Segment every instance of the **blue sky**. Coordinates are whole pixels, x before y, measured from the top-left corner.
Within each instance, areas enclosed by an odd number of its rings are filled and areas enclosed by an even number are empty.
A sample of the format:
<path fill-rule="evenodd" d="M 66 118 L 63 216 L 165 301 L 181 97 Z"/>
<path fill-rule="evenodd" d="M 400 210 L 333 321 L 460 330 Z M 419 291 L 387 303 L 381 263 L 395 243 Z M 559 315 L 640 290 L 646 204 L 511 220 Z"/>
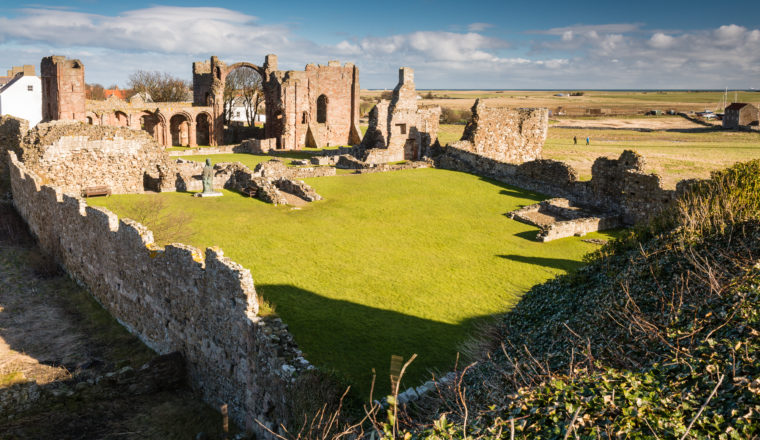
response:
<path fill-rule="evenodd" d="M 149 2 L 114 2 L 88 1 L 23 3 L 0 0 L 0 70 L 19 64 L 38 64 L 43 55 L 59 54 L 83 60 L 88 82 L 125 85 L 129 74 L 137 69 L 166 71 L 190 80 L 192 62 L 216 55 L 229 62 L 248 61 L 261 64 L 266 53 L 278 53 L 281 69 L 302 69 L 306 63 L 325 63 L 333 59 L 353 62 L 360 67 L 362 88 L 393 88 L 400 65 L 415 68 L 417 88 L 534 88 L 557 89 L 582 88 L 760 88 L 760 1 L 737 1 L 723 5 L 714 1 L 648 1 L 627 2 L 597 1 L 486 1 L 476 2 L 423 0 L 362 2 L 351 1 L 227 2 L 173 1 Z"/>

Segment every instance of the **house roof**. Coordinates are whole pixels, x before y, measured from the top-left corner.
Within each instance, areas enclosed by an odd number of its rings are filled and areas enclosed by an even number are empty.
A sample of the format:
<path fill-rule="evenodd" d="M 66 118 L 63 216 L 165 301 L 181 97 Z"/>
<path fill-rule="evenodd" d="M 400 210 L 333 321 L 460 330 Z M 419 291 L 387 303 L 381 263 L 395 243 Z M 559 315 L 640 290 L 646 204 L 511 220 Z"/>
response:
<path fill-rule="evenodd" d="M 118 98 L 123 100 L 126 99 L 126 92 L 127 91 L 116 88 L 117 89 L 105 89 L 104 92 L 105 97 L 108 98 L 112 96 L 114 96 Z"/>
<path fill-rule="evenodd" d="M 751 104 L 743 103 L 733 103 L 727 107 L 726 106 L 726 110 L 739 110 Z"/>
<path fill-rule="evenodd" d="M 17 74 L 14 78 L 4 85 L 0 87 L 0 93 L 4 92 L 6 90 L 23 77 L 23 75 L 19 74 Z"/>

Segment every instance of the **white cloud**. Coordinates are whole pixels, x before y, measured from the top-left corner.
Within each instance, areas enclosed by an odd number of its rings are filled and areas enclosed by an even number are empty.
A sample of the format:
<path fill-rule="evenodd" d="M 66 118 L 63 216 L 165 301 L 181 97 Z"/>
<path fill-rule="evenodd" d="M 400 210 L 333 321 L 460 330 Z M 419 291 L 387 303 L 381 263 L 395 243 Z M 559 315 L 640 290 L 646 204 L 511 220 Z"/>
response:
<path fill-rule="evenodd" d="M 261 45 L 288 46 L 288 30 L 281 26 L 262 25 L 257 23 L 258 18 L 222 8 L 208 7 L 196 8 L 157 6 L 149 8 L 128 11 L 116 16 L 109 16 L 49 9 L 23 9 L 20 16 L 12 18 L 0 17 L 0 37 L 6 40 L 53 43 L 58 46 L 91 46 L 121 50 L 195 54 L 211 52 L 226 53 L 242 52 L 254 44 Z"/>
<path fill-rule="evenodd" d="M 665 49 L 670 47 L 674 44 L 675 40 L 673 37 L 660 32 L 656 32 L 658 33 L 653 34 L 649 41 L 649 45 L 654 48 L 661 49 Z"/>
<path fill-rule="evenodd" d="M 336 59 L 355 62 L 361 70 L 362 86 L 391 88 L 395 85 L 397 68 L 403 65 L 415 68 L 417 83 L 422 87 L 493 88 L 639 88 L 760 87 L 760 30 L 731 24 L 696 31 L 648 30 L 642 23 L 627 23 L 567 26 L 529 32 L 535 37 L 515 46 L 504 40 L 483 35 L 481 31 L 492 27 L 487 23 L 470 23 L 466 32 L 428 30 L 382 36 L 351 35 L 334 44 L 325 44 L 301 37 L 288 25 L 263 23 L 256 17 L 223 8 L 208 7 L 202 8 L 157 6 L 109 16 L 54 9 L 26 9 L 12 19 L 0 16 L 0 52 L 8 64 L 37 63 L 43 55 L 58 54 L 82 59 L 87 69 L 87 81 L 124 84 L 128 75 L 136 69 L 165 71 L 189 79 L 191 62 L 216 55 L 229 62 L 244 61 L 260 63 L 266 53 L 278 53 L 281 69 L 302 69 L 305 64 Z"/>
<path fill-rule="evenodd" d="M 468 25 L 468 31 L 473 32 L 481 32 L 487 29 L 494 27 L 494 25 L 489 23 L 475 22 L 477 23 L 472 23 Z"/>

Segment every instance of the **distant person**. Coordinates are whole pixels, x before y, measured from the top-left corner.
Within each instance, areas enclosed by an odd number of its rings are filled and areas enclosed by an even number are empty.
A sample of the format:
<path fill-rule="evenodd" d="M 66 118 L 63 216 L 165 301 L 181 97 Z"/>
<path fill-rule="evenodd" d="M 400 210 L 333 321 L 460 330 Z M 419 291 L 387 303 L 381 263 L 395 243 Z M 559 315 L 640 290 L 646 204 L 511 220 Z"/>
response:
<path fill-rule="evenodd" d="M 590 145 L 590 137 L 587 137 L 586 140 L 586 144 L 587 146 Z"/>
<path fill-rule="evenodd" d="M 577 145 L 577 138 L 575 135 L 573 138 L 574 145 Z"/>

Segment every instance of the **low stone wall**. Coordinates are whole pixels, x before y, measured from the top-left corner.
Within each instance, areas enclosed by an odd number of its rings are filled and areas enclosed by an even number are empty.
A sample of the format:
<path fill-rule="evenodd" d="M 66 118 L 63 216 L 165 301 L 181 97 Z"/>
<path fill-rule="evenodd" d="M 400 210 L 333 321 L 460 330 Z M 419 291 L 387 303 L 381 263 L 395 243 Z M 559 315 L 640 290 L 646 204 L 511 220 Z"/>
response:
<path fill-rule="evenodd" d="M 267 139 L 246 139 L 241 142 L 240 147 L 243 152 L 247 152 L 255 154 L 268 154 L 272 150 L 276 150 L 277 146 L 277 138 L 269 138 Z"/>
<path fill-rule="evenodd" d="M 584 236 L 588 233 L 615 228 L 621 226 L 621 219 L 619 215 L 591 211 L 583 207 L 577 206 L 568 200 L 561 198 L 553 198 L 531 205 L 520 208 L 507 214 L 510 218 L 539 227 L 539 231 L 536 237 L 537 241 L 544 242 L 572 236 Z"/>
<path fill-rule="evenodd" d="M 140 193 L 144 191 L 146 173 L 156 172 L 160 166 L 169 166 L 170 159 L 163 149 L 144 131 L 115 127 L 86 125 L 76 121 L 57 121 L 48 123 L 39 124 L 33 129 L 24 134 L 21 150 L 21 159 L 26 167 L 42 178 L 46 182 L 69 194 L 81 194 L 82 189 L 93 186 L 108 186 L 114 194 L 123 193 Z"/>
<path fill-rule="evenodd" d="M 671 205 L 679 194 L 688 186 L 688 182 L 681 182 L 674 191 L 661 188 L 659 175 L 644 172 L 644 161 L 641 156 L 630 150 L 624 151 L 618 159 L 598 158 L 592 167 L 592 180 L 583 182 L 577 181 L 577 171 L 565 163 L 549 160 L 536 160 L 518 164 L 511 164 L 492 159 L 461 148 L 461 143 L 455 143 L 444 148 L 442 154 L 435 159 L 436 167 L 467 172 L 492 178 L 518 187 L 554 197 L 566 198 L 579 205 L 622 216 L 622 223 L 630 225 L 649 218 L 664 208 Z"/>
<path fill-rule="evenodd" d="M 309 202 L 321 200 L 322 198 L 313 188 L 301 181 L 283 178 L 274 180 L 273 182 L 278 189 L 301 198 Z"/>
<path fill-rule="evenodd" d="M 370 165 L 350 155 L 341 155 L 336 162 L 336 168 L 343 169 L 353 169 L 358 170 L 366 168 L 370 166 Z"/>
<path fill-rule="evenodd" d="M 205 252 L 179 243 L 161 248 L 154 243 L 151 231 L 130 219 L 121 219 L 106 209 L 88 206 L 83 199 L 65 194 L 58 188 L 41 184 L 39 178 L 17 159 L 15 154 L 9 152 L 11 177 L 14 204 L 43 249 L 55 257 L 73 278 L 89 288 L 92 295 L 123 325 L 161 355 L 178 350 L 187 361 L 189 381 L 210 405 L 217 407 L 228 403 L 231 418 L 240 425 L 265 435 L 254 422 L 256 418 L 271 426 L 290 419 L 292 410 L 285 398 L 289 389 L 297 387 L 300 375 L 311 368 L 280 320 L 257 317 L 258 303 L 250 271 L 226 258 L 219 248 L 208 248 Z"/>
<path fill-rule="evenodd" d="M 428 168 L 432 167 L 432 163 L 425 161 L 410 161 L 405 163 L 397 164 L 381 164 L 357 170 L 356 173 L 361 174 L 406 170 L 422 168 Z"/>
<path fill-rule="evenodd" d="M 273 159 L 266 162 L 259 163 L 254 170 L 254 173 L 263 177 L 295 179 L 302 179 L 315 177 L 336 176 L 336 169 L 330 166 L 308 167 L 289 167 L 283 162 L 277 159 Z"/>
<path fill-rule="evenodd" d="M 619 216 L 609 215 L 603 216 L 594 216 L 556 222 L 541 228 L 536 238 L 538 241 L 545 242 L 561 238 L 573 236 L 584 236 L 588 233 L 615 228 L 621 226 Z"/>

